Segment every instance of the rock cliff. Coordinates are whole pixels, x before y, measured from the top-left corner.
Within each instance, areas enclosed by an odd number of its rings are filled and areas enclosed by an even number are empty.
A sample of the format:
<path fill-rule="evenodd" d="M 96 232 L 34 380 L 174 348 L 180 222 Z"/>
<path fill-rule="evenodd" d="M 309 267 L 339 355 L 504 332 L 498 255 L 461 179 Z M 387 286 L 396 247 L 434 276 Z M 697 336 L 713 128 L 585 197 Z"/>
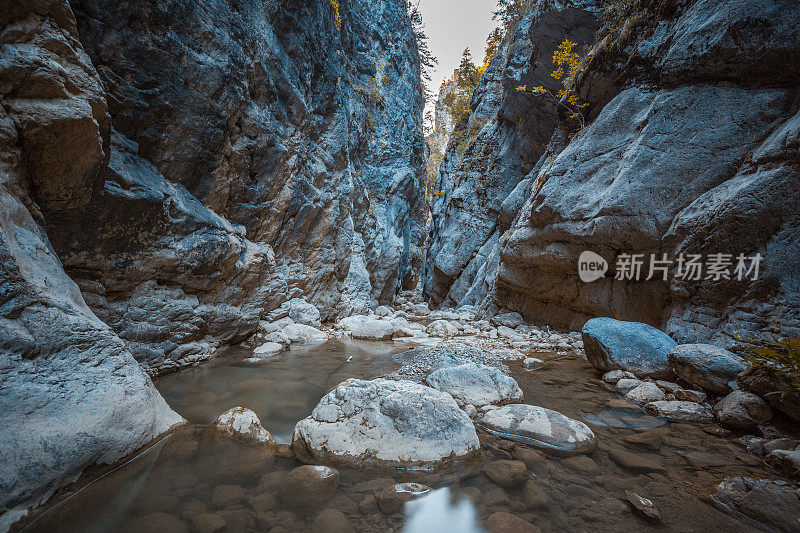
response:
<path fill-rule="evenodd" d="M 262 316 L 298 295 L 317 305 L 324 319 L 362 310 L 415 285 L 421 271 L 426 219 L 419 59 L 405 2 L 330 1 L 214 0 L 128 1 L 0 0 L 0 188 L 0 367 L 0 402 L 3 431 L 0 512 L 5 523 L 80 473 L 89 464 L 115 461 L 181 421 L 155 390 L 149 376 L 207 359 L 220 347 L 252 336 Z"/>
<path fill-rule="evenodd" d="M 602 22 L 602 14 L 587 2 L 534 2 L 473 96 L 473 117 L 481 115 L 487 89 L 500 94 L 500 105 L 489 109 L 490 120 L 457 163 L 452 142 L 440 174 L 445 196 L 433 206 L 432 251 L 426 264 L 425 290 L 434 300 L 448 305 L 475 304 L 519 310 L 531 321 L 575 329 L 594 315 L 642 321 L 664 328 L 680 342 L 712 341 L 727 346 L 738 333 L 772 329 L 797 334 L 800 322 L 797 256 L 799 234 L 798 85 L 800 78 L 800 33 L 792 21 L 800 19 L 800 5 L 791 1 L 636 1 L 620 20 Z M 587 103 L 587 126 L 582 129 L 540 97 L 517 92 L 514 87 L 528 83 L 538 68 L 551 68 L 549 53 L 519 56 L 519 50 L 547 39 L 557 42 L 563 39 L 592 44 L 576 81 L 577 94 Z M 678 280 L 674 262 L 668 281 L 615 280 L 614 266 L 621 254 L 644 254 L 643 279 L 652 253 L 676 261 L 683 254 L 700 254 L 706 259 L 716 253 L 733 254 L 732 274 L 739 254 L 763 256 L 758 280 L 714 279 Z M 601 280 L 584 284 L 578 277 L 578 257 L 584 249 L 596 252 L 609 262 L 612 270 Z M 469 169 L 496 160 L 517 161 L 516 165 L 482 169 L 483 180 Z M 579 36 L 563 21 L 575 20 L 584 32 L 602 27 L 598 38 Z M 515 121 L 506 118 L 515 104 L 520 111 Z M 547 19 L 556 19 L 561 26 L 541 27 Z M 465 236 L 460 225 L 468 224 L 476 229 Z M 524 117 L 533 119 L 521 133 Z M 496 83 L 494 74 L 508 79 Z"/>

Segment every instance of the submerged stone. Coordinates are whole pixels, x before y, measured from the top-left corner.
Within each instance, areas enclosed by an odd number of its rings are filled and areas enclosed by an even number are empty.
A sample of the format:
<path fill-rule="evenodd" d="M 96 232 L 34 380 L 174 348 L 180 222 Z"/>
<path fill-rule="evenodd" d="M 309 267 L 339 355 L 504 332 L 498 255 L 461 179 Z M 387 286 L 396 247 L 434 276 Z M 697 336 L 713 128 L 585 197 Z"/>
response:
<path fill-rule="evenodd" d="M 512 404 L 486 412 L 479 421 L 480 425 L 490 432 L 508 439 L 524 443 L 547 451 L 570 455 L 593 452 L 597 446 L 596 437 L 587 425 L 579 421 L 571 419 L 560 413 L 542 407 L 524 404 Z"/>

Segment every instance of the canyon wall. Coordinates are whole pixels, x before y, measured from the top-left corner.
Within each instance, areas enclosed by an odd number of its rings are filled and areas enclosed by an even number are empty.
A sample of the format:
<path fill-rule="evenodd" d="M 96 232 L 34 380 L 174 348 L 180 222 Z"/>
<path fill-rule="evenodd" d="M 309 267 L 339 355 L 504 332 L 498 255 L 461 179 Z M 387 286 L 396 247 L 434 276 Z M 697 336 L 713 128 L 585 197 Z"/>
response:
<path fill-rule="evenodd" d="M 149 376 L 207 360 L 218 348 L 250 337 L 262 317 L 288 299 L 300 296 L 317 305 L 325 318 L 361 310 L 415 285 L 420 275 L 427 216 L 424 195 L 424 143 L 421 126 L 422 99 L 416 43 L 403 0 L 368 2 L 225 0 L 120 1 L 116 0 L 0 0 L 0 187 L 0 368 L 0 409 L 4 430 L 0 444 L 0 511 L 4 525 L 78 475 L 88 464 L 114 462 L 181 421 L 155 390 Z"/>
<path fill-rule="evenodd" d="M 446 195 L 433 206 L 432 251 L 426 263 L 425 289 L 435 302 L 448 305 L 476 304 L 486 309 L 504 307 L 522 312 L 531 321 L 576 330 L 589 318 L 603 316 L 646 322 L 664 328 L 680 342 L 709 341 L 729 346 L 740 335 L 766 330 L 800 334 L 800 280 L 796 250 L 800 244 L 800 161 L 798 157 L 800 54 L 800 5 L 791 1 L 636 1 L 623 19 L 602 23 L 602 13 L 586 2 L 535 1 L 487 73 L 502 71 L 503 80 L 485 79 L 473 98 L 473 116 L 482 114 L 482 93 L 495 85 L 501 104 L 459 160 L 451 146 L 440 176 Z M 517 85 L 543 85 L 530 74 L 554 68 L 548 54 L 517 55 L 525 44 L 567 39 L 592 44 L 576 80 L 576 93 L 587 105 L 585 129 L 541 96 L 517 92 Z M 669 279 L 645 281 L 650 254 L 676 261 L 683 254 L 701 254 L 705 260 L 717 253 L 732 254 L 731 278 L 680 280 L 673 264 Z M 543 19 L 563 20 L 574 8 L 593 16 L 582 21 L 584 30 L 603 26 L 596 41 L 575 36 L 573 28 L 552 26 L 536 32 Z M 578 278 L 578 256 L 587 249 L 609 261 L 612 270 L 599 280 L 588 284 Z M 644 254 L 642 281 L 615 278 L 614 266 L 622 254 Z M 758 280 L 733 277 L 737 255 L 763 256 Z M 534 117 L 526 135 L 539 130 L 537 142 L 520 145 L 519 118 L 510 121 L 506 110 L 514 104 L 522 107 L 520 115 Z M 516 166 L 480 167 L 501 158 L 519 162 Z M 460 228 L 465 223 L 477 228 L 467 236 Z M 483 176 L 469 173 L 472 167 L 482 168 Z"/>

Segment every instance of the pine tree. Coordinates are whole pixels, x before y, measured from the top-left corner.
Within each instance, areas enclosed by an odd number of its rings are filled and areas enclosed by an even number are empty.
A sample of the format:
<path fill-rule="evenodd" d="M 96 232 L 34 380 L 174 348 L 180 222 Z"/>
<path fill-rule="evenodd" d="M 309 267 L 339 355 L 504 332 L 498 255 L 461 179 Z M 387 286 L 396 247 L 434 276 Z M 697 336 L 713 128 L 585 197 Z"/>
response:
<path fill-rule="evenodd" d="M 409 17 L 417 43 L 418 52 L 421 70 L 421 82 L 423 90 L 423 94 L 426 101 L 434 97 L 430 87 L 430 83 L 432 79 L 431 73 L 438 64 L 438 60 L 433 54 L 428 45 L 428 37 L 425 30 L 425 24 L 419 6 L 420 0 L 407 0 L 406 6 Z"/>

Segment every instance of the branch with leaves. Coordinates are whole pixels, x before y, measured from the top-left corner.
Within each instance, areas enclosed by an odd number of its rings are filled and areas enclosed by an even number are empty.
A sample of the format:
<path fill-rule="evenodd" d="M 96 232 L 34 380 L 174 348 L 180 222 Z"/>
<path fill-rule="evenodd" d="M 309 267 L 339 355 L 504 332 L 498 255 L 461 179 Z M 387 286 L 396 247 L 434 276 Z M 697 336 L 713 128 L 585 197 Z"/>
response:
<path fill-rule="evenodd" d="M 585 118 L 581 110 L 589 105 L 580 101 L 578 96 L 574 91 L 573 81 L 581 66 L 583 60 L 578 53 L 573 50 L 577 44 L 566 38 L 553 53 L 553 62 L 558 68 L 551 73 L 552 77 L 562 82 L 562 89 L 554 94 L 544 86 L 538 86 L 528 89 L 527 85 L 517 86 L 516 91 L 534 95 L 548 95 L 554 99 L 556 103 L 570 112 L 569 118 L 580 120 L 581 128 L 585 127 Z"/>

